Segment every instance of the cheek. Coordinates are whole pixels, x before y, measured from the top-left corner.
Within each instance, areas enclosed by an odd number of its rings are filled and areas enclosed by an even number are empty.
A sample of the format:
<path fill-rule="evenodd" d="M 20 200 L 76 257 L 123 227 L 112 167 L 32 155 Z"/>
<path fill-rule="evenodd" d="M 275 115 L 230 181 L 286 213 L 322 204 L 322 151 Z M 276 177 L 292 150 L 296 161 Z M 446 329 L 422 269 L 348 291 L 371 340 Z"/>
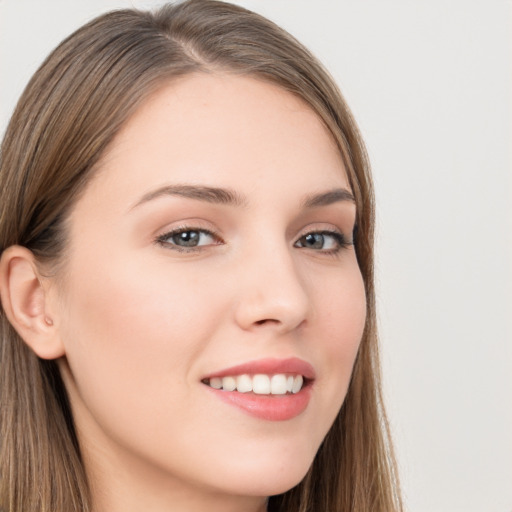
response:
<path fill-rule="evenodd" d="M 346 350 L 350 353 L 357 349 L 364 329 L 366 318 L 366 298 L 364 282 L 356 260 L 352 253 L 338 273 L 325 277 L 322 281 L 322 286 L 314 286 L 312 294 L 312 301 L 315 306 L 315 316 L 318 320 L 318 324 L 322 326 L 326 334 L 324 339 L 329 340 L 329 348 L 334 351 L 338 350 L 342 352 Z"/>
<path fill-rule="evenodd" d="M 80 329 L 75 334 L 89 344 L 95 345 L 99 339 L 103 339 L 101 350 L 107 350 L 111 346 L 114 350 L 139 349 L 144 352 L 152 341 L 156 344 L 155 348 L 170 348 L 169 340 L 174 340 L 172 346 L 179 350 L 175 340 L 201 331 L 201 319 L 207 321 L 205 303 L 210 306 L 214 305 L 215 291 L 195 281 L 193 274 L 179 271 L 171 272 L 163 265 L 139 264 L 118 258 L 115 265 L 98 264 L 94 273 L 82 273 L 74 281 L 74 290 L 69 291 L 71 310 L 73 321 L 68 321 L 69 326 L 80 325 Z M 89 330 L 89 336 L 80 335 L 83 329 Z"/>
<path fill-rule="evenodd" d="M 326 370 L 327 379 L 318 379 L 318 384 L 321 388 L 320 396 L 326 401 L 325 409 L 331 415 L 333 420 L 342 404 L 348 388 L 353 367 L 358 351 L 364 330 L 366 318 L 366 298 L 364 284 L 360 271 L 356 265 L 350 270 L 345 272 L 337 278 L 330 281 L 327 289 L 316 302 L 318 304 L 317 315 L 320 332 L 318 345 L 322 347 L 317 349 L 322 358 L 323 366 Z M 331 406 L 326 404 L 330 402 Z"/>
<path fill-rule="evenodd" d="M 125 415 L 137 403 L 141 413 L 157 410 L 161 404 L 173 402 L 174 397 L 169 391 L 179 386 L 185 395 L 188 391 L 190 363 L 207 343 L 216 314 L 213 290 L 193 282 L 194 278 L 179 272 L 169 275 L 162 271 L 162 267 L 144 265 L 120 260 L 120 264 L 108 268 L 98 263 L 96 273 L 78 274 L 69 293 L 65 330 L 66 353 L 78 393 L 82 396 L 83 401 L 104 412 L 114 408 L 119 415 Z M 181 404 L 176 399 L 176 408 Z"/>

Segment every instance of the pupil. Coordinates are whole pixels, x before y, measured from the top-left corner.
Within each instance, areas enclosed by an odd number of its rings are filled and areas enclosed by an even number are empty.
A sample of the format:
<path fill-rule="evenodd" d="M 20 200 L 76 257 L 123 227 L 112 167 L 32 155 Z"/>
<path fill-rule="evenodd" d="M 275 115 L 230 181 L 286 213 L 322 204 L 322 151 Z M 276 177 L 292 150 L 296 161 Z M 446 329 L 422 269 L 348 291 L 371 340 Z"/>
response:
<path fill-rule="evenodd" d="M 324 240 L 323 239 L 323 235 L 322 235 L 318 233 L 314 233 L 316 234 L 310 234 L 306 235 L 305 239 L 306 245 L 312 248 L 322 248 Z"/>
<path fill-rule="evenodd" d="M 177 245 L 190 247 L 192 246 L 196 246 L 199 240 L 199 233 L 196 231 L 186 231 L 175 235 L 173 242 L 174 241 Z"/>

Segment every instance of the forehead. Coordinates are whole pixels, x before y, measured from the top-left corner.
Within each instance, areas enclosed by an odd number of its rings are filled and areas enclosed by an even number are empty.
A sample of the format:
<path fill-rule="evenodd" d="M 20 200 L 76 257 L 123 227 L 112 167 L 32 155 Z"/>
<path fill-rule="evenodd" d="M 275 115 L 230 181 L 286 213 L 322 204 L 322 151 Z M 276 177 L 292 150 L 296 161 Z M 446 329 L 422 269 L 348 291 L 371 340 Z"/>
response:
<path fill-rule="evenodd" d="M 305 187 L 317 186 L 321 188 L 341 186 L 350 189 L 339 151 L 330 133 L 315 112 L 301 99 L 275 85 L 247 76 L 208 74 L 193 74 L 166 84 L 143 103 L 118 134 L 99 166 L 100 180 L 114 181 L 118 191 L 124 187 L 141 192 L 152 185 L 165 185 L 167 181 L 205 184 L 252 190 L 271 179 L 276 187 L 283 184 L 283 177 Z"/>

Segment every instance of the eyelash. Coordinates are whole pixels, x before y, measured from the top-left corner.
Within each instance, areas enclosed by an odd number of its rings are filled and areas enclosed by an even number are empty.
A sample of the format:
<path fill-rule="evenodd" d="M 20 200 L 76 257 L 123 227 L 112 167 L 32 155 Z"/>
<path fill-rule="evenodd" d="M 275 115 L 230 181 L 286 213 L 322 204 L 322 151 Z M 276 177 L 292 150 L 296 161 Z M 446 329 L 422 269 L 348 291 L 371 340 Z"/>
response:
<path fill-rule="evenodd" d="M 167 241 L 171 238 L 179 235 L 185 233 L 195 232 L 212 237 L 217 243 L 211 245 L 217 245 L 222 242 L 222 239 L 215 231 L 207 229 L 189 226 L 182 226 L 160 235 L 156 239 L 156 243 L 166 248 L 180 252 L 187 253 L 198 252 L 205 246 L 194 246 L 188 247 L 180 246 L 174 243 Z"/>
<path fill-rule="evenodd" d="M 154 242 L 166 248 L 184 253 L 191 253 L 200 251 L 204 247 L 211 245 L 219 245 L 223 240 L 215 231 L 207 229 L 189 226 L 182 226 L 158 236 Z M 329 230 L 313 230 L 302 234 L 294 244 L 294 247 L 305 249 L 309 247 L 296 245 L 310 235 L 319 235 L 332 237 L 335 241 L 336 247 L 327 250 L 323 249 L 314 250 L 326 255 L 335 255 L 342 250 L 354 245 L 354 241 L 348 241 L 345 235 L 337 231 Z M 209 236 L 216 241 L 216 243 L 189 247 L 179 245 L 175 243 L 170 243 L 169 239 L 185 233 L 193 233 L 191 232 L 199 233 L 203 235 Z M 354 228 L 354 236 L 356 231 Z"/>
<path fill-rule="evenodd" d="M 330 249 L 321 249 L 317 250 L 322 254 L 330 255 L 334 255 L 338 254 L 341 250 L 345 249 L 353 245 L 353 242 L 348 241 L 345 235 L 337 231 L 329 230 L 314 230 L 304 234 L 295 242 L 294 246 L 297 247 L 307 249 L 308 247 L 299 246 L 295 245 L 300 241 L 311 235 L 320 235 L 324 237 L 328 236 L 334 238 L 337 247 Z"/>

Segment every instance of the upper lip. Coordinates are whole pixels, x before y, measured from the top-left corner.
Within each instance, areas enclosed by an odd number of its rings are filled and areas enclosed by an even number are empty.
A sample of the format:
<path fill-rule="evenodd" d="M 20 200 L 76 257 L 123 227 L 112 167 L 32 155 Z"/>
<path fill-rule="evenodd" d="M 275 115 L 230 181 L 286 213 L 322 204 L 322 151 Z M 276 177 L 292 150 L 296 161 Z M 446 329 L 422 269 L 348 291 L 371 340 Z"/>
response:
<path fill-rule="evenodd" d="M 294 357 L 284 359 L 274 358 L 269 358 L 251 361 L 220 370 L 210 374 L 205 377 L 206 379 L 217 378 L 221 378 L 225 376 L 232 376 L 246 374 L 254 375 L 257 374 L 265 374 L 269 375 L 280 374 L 294 374 L 301 375 L 307 379 L 311 380 L 315 378 L 315 372 L 313 366 L 309 363 L 301 359 Z"/>

